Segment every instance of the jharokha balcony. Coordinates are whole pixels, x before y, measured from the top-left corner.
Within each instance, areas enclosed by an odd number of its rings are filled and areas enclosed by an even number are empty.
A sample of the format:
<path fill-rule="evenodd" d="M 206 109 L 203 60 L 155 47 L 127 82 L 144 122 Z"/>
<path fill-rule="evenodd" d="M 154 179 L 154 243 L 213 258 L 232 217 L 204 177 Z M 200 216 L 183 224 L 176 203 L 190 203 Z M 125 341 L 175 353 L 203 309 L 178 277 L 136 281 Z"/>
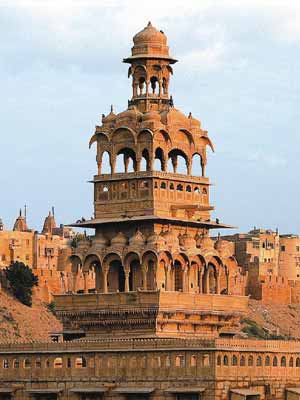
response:
<path fill-rule="evenodd" d="M 221 334 L 229 334 L 234 332 L 241 316 L 245 313 L 248 303 L 248 298 L 244 296 L 205 294 L 155 290 L 150 291 L 142 290 L 128 292 L 73 294 L 55 295 L 57 313 L 63 322 L 65 339 L 71 339 L 82 336 L 91 337 L 111 336 L 115 337 L 126 336 L 161 337 L 216 337 Z"/>

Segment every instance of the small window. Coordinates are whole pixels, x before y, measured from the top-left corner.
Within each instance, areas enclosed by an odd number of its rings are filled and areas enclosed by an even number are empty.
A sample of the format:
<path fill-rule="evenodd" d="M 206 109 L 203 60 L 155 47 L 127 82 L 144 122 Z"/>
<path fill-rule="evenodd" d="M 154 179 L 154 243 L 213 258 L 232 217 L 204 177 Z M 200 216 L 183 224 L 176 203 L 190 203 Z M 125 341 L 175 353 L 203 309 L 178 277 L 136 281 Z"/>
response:
<path fill-rule="evenodd" d="M 258 356 L 256 362 L 256 366 L 262 366 L 262 360 L 261 356 Z"/>
<path fill-rule="evenodd" d="M 195 187 L 194 189 L 194 193 L 199 194 L 200 192 L 198 187 Z"/>
<path fill-rule="evenodd" d="M 87 364 L 85 357 L 77 357 L 75 361 L 75 368 L 84 368 L 88 365 Z"/>
<path fill-rule="evenodd" d="M 273 359 L 273 367 L 277 367 L 278 363 L 276 355 Z"/>
<path fill-rule="evenodd" d="M 179 191 L 183 191 L 183 185 L 179 184 L 179 186 L 178 184 L 176 190 Z"/>
<path fill-rule="evenodd" d="M 39 358 L 37 358 L 35 363 L 35 367 L 37 368 L 41 368 L 42 366 L 41 359 Z"/>
<path fill-rule="evenodd" d="M 220 366 L 221 366 L 221 357 L 219 354 L 217 357 L 217 365 Z"/>
<path fill-rule="evenodd" d="M 4 369 L 8 369 L 9 367 L 9 363 L 8 359 L 4 359 L 3 362 L 3 367 Z"/>
<path fill-rule="evenodd" d="M 249 356 L 248 361 L 248 366 L 253 366 L 253 356 Z"/>
<path fill-rule="evenodd" d="M 210 361 L 209 354 L 204 354 L 203 357 L 203 366 L 208 366 L 210 365 Z"/>
<path fill-rule="evenodd" d="M 237 366 L 238 362 L 237 357 L 238 356 L 234 355 L 232 357 L 232 364 L 233 366 Z"/>
<path fill-rule="evenodd" d="M 226 354 L 223 359 L 223 364 L 224 366 L 228 366 L 228 357 Z"/>
<path fill-rule="evenodd" d="M 191 367 L 195 367 L 197 363 L 197 359 L 195 355 L 192 355 L 191 358 L 190 363 Z"/>
<path fill-rule="evenodd" d="M 284 253 L 285 249 L 285 245 L 282 245 L 281 247 L 281 251 L 283 251 Z"/>
<path fill-rule="evenodd" d="M 296 246 L 296 252 L 299 252 L 300 250 L 300 246 Z"/>
<path fill-rule="evenodd" d="M 245 357 L 243 356 L 241 356 L 240 361 L 240 366 L 245 366 Z"/>
<path fill-rule="evenodd" d="M 166 183 L 164 182 L 162 182 L 160 186 L 161 189 L 166 189 Z"/>
<path fill-rule="evenodd" d="M 53 365 L 55 369 L 60 368 L 62 368 L 63 364 L 63 361 L 61 357 L 57 357 L 56 359 L 55 357 L 54 363 Z"/>
<path fill-rule="evenodd" d="M 283 356 L 281 359 L 281 367 L 286 367 L 286 357 Z"/>
<path fill-rule="evenodd" d="M 296 367 L 300 367 L 300 359 L 299 356 L 296 360 Z"/>
<path fill-rule="evenodd" d="M 294 362 L 293 357 L 290 357 L 289 362 L 289 367 L 293 367 L 294 366 Z"/>
<path fill-rule="evenodd" d="M 203 187 L 202 194 L 206 195 L 207 194 L 207 190 L 208 189 L 204 188 Z"/>
<path fill-rule="evenodd" d="M 187 192 L 191 192 L 191 186 L 189 185 L 187 185 L 186 190 Z"/>
<path fill-rule="evenodd" d="M 50 361 L 48 358 L 45 363 L 45 368 L 50 368 Z"/>
<path fill-rule="evenodd" d="M 140 185 L 141 188 L 148 188 L 149 186 L 148 182 L 146 181 L 142 181 Z"/>
<path fill-rule="evenodd" d="M 169 189 L 172 190 L 174 190 L 174 184 L 172 183 L 170 183 Z"/>
<path fill-rule="evenodd" d="M 182 355 L 178 356 L 176 356 L 175 361 L 175 366 L 178 367 L 184 367 L 185 363 L 184 356 Z"/>
<path fill-rule="evenodd" d="M 265 366 L 270 366 L 270 357 L 268 356 L 266 356 L 265 361 Z"/>
<path fill-rule="evenodd" d="M 18 369 L 19 369 L 20 365 L 20 363 L 18 359 L 15 359 L 13 362 L 13 368 Z"/>
<path fill-rule="evenodd" d="M 24 362 L 24 368 L 27 368 L 25 369 L 30 368 L 31 368 L 31 363 L 29 359 L 25 359 Z"/>

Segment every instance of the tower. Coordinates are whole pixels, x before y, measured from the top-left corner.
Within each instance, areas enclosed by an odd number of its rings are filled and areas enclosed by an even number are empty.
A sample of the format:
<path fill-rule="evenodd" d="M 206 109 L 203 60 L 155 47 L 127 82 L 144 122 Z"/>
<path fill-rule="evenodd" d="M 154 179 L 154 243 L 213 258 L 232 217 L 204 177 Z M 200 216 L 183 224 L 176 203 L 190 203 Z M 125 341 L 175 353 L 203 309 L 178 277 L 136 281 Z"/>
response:
<path fill-rule="evenodd" d="M 126 110 L 116 115 L 112 108 L 108 116 L 102 115 L 102 124 L 96 130 L 90 141 L 90 145 L 96 144 L 98 173 L 93 177 L 94 193 L 94 218 L 89 220 L 81 219 L 71 226 L 95 229 L 95 236 L 81 241 L 71 257 L 73 277 L 72 288 L 76 294 L 78 273 L 83 273 L 84 283 L 83 303 L 86 295 L 96 302 L 99 314 L 88 313 L 75 321 L 70 310 L 66 311 L 66 298 L 62 296 L 61 311 L 66 328 L 75 327 L 85 330 L 87 335 L 107 334 L 117 328 L 118 334 L 153 335 L 217 335 L 219 331 L 235 323 L 247 300 L 243 297 L 238 303 L 232 294 L 236 289 L 232 283 L 239 272 L 238 266 L 224 241 L 215 243 L 209 236 L 209 229 L 229 227 L 217 221 L 212 221 L 210 213 L 213 208 L 209 201 L 210 182 L 205 173 L 207 158 L 206 150 L 208 145 L 213 151 L 213 145 L 206 131 L 202 129 L 200 121 L 194 118 L 191 113 L 187 116 L 175 108 L 169 90 L 172 66 L 177 61 L 170 56 L 165 34 L 150 24 L 133 37 L 132 55 L 122 61 L 130 64 L 128 74 L 132 81 L 132 97 Z M 91 270 L 95 276 L 94 287 L 89 287 Z M 126 314 L 126 323 L 122 321 L 122 329 L 118 325 Z M 78 308 L 82 306 L 80 298 L 76 297 Z M 194 322 L 190 318 L 191 312 L 196 315 Z M 109 170 L 103 168 L 105 163 L 109 165 Z M 57 297 L 58 311 L 60 301 Z M 179 314 L 174 309 L 181 310 Z"/>

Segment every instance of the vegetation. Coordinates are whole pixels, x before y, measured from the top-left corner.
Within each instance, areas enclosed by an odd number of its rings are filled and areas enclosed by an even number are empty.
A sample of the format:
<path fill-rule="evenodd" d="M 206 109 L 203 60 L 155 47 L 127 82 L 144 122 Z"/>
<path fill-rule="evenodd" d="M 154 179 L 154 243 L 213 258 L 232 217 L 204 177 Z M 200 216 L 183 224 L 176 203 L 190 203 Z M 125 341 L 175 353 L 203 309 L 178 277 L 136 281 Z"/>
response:
<path fill-rule="evenodd" d="M 23 263 L 18 261 L 13 263 L 8 267 L 4 271 L 7 281 L 8 281 L 13 294 L 21 303 L 30 307 L 32 304 L 32 290 L 34 286 L 38 286 L 38 277 L 33 274 L 31 268 Z"/>
<path fill-rule="evenodd" d="M 247 318 L 246 318 L 241 321 L 244 326 L 241 330 L 248 335 L 251 338 L 263 339 L 268 340 L 284 340 L 288 339 L 286 337 L 282 335 L 278 335 L 270 333 L 265 329 L 252 320 Z"/>
<path fill-rule="evenodd" d="M 84 238 L 84 235 L 79 233 L 77 233 L 73 238 L 71 242 L 71 246 L 74 250 L 75 249 L 78 247 L 78 243 Z"/>
<path fill-rule="evenodd" d="M 54 315 L 55 315 L 55 309 L 56 305 L 54 301 L 51 301 L 48 305 L 47 303 L 47 307 L 50 312 Z"/>

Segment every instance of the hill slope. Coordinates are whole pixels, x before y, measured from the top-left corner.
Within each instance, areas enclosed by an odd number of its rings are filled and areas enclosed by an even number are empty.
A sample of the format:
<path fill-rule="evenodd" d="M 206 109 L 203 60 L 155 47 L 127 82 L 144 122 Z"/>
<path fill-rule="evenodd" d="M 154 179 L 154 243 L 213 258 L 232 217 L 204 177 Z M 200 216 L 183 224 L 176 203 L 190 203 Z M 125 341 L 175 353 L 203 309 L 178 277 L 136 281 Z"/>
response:
<path fill-rule="evenodd" d="M 32 307 L 25 306 L 3 290 L 0 293 L 0 342 L 8 342 L 41 341 L 48 341 L 49 337 L 48 333 L 52 331 L 58 331 L 62 330 L 61 322 L 48 310 L 47 306 L 37 299 L 33 297 L 33 303 Z"/>

